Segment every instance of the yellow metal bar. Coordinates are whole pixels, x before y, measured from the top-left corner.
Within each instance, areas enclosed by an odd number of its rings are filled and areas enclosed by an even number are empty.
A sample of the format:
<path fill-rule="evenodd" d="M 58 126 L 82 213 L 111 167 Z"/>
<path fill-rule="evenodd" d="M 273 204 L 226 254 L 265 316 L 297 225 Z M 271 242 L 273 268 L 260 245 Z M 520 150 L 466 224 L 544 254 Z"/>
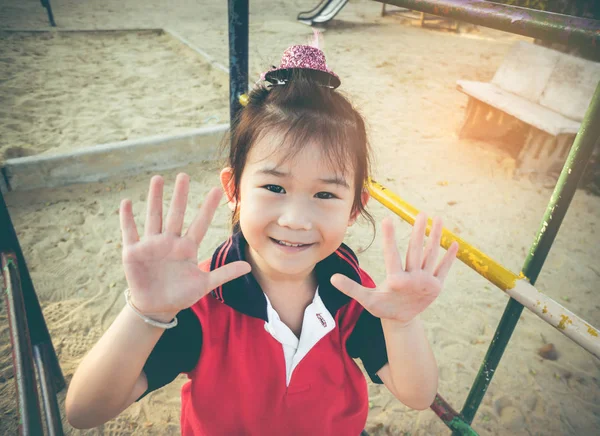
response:
<path fill-rule="evenodd" d="M 482 276 L 504 291 L 510 296 L 588 351 L 600 358 L 600 337 L 597 329 L 544 294 L 530 284 L 528 279 L 522 274 L 518 276 L 495 261 L 451 232 L 444 228 L 442 232 L 441 246 L 447 249 L 455 240 L 459 245 L 458 258 Z M 371 179 L 368 187 L 370 195 L 410 224 L 413 226 L 419 211 L 381 184 Z M 433 221 L 429 218 L 425 234 L 429 235 Z"/>
<path fill-rule="evenodd" d="M 504 291 L 514 288 L 517 280 L 524 277 L 518 276 L 445 228 L 442 230 L 441 246 L 447 249 L 456 240 L 459 244 L 459 250 L 457 254 L 457 258 L 488 280 Z M 415 219 L 419 212 L 416 208 L 405 201 L 381 184 L 371 178 L 368 187 L 370 195 L 411 225 L 414 225 Z M 428 236 L 431 229 L 432 220 L 428 218 L 428 223 L 426 233 Z"/>

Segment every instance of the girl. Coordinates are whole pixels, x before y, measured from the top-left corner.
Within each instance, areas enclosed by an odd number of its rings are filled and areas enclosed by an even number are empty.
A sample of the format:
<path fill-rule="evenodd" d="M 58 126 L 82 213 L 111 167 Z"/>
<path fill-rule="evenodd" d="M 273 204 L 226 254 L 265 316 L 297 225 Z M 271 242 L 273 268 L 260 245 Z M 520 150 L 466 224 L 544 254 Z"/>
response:
<path fill-rule="evenodd" d="M 383 220 L 384 258 L 387 276 L 378 286 L 359 266 L 354 252 L 342 242 L 346 229 L 362 214 L 372 221 L 365 208 L 369 197 L 364 187 L 369 177 L 369 152 L 364 123 L 357 111 L 335 90 L 340 80 L 326 65 L 323 54 L 316 46 L 291 46 L 284 54 L 281 65 L 262 76 L 271 84 L 254 89 L 232 130 L 229 164 L 221 173 L 221 183 L 233 215 L 234 232 L 207 261 L 197 265 L 197 251 L 221 198 L 221 191 L 213 189 L 185 233 L 181 234 L 190 180 L 186 174 L 177 175 L 172 201 L 163 227 L 162 198 L 163 180 L 157 175 L 150 182 L 144 237 L 140 241 L 129 200 L 122 201 L 120 211 L 125 275 L 129 286 L 123 311 L 81 363 L 71 381 L 66 400 L 67 419 L 76 428 L 91 428 L 112 419 L 134 402 L 184 373 L 191 379 L 182 388 L 181 432 L 186 435 L 242 434 L 358 435 L 367 421 L 368 403 L 366 379 L 353 359 L 360 358 L 372 382 L 384 384 L 403 404 L 416 409 L 429 408 L 437 391 L 437 366 L 418 315 L 438 296 L 459 247 L 454 243 L 438 264 L 442 220 L 434 218 L 428 246 L 423 250 L 426 216 L 417 216 L 404 265 L 397 249 L 391 219 Z"/>

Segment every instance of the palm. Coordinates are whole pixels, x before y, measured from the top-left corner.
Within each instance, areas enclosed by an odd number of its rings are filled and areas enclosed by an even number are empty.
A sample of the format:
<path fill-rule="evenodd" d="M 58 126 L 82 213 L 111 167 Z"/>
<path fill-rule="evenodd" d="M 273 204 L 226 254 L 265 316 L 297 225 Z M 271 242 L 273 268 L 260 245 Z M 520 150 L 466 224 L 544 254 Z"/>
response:
<path fill-rule="evenodd" d="M 372 305 L 369 309 L 375 316 L 387 319 L 406 319 L 411 317 L 411 315 L 420 313 L 428 307 L 438 296 L 442 287 L 442 283 L 431 276 L 420 271 L 415 273 L 404 273 L 388 275 L 381 286 L 381 291 L 377 292 Z M 402 290 L 400 293 L 395 290 Z"/>
<path fill-rule="evenodd" d="M 185 234 L 181 235 L 189 185 L 188 176 L 180 175 L 177 180 L 171 206 L 168 213 L 164 230 L 162 228 L 162 179 L 156 177 L 152 179 L 148 199 L 148 207 L 144 238 L 139 240 L 131 209 L 131 204 L 125 200 L 121 206 L 121 226 L 123 234 L 123 263 L 126 276 L 135 306 L 145 314 L 173 314 L 192 305 L 210 291 L 223 283 L 249 272 L 249 265 L 244 262 L 237 262 L 210 272 L 201 271 L 197 265 L 197 251 L 221 197 L 220 193 L 214 189 L 209 194 L 203 206 Z"/>
<path fill-rule="evenodd" d="M 423 253 L 423 244 L 427 217 L 420 213 L 416 220 L 409 245 L 406 261 L 406 267 L 404 268 L 396 245 L 392 223 L 387 219 L 383 224 L 384 250 L 384 260 L 387 273 L 385 281 L 376 289 L 368 289 L 349 279 L 337 274 L 332 280 L 333 284 L 343 292 L 360 302 L 370 313 L 379 318 L 396 320 L 404 323 L 408 322 L 428 307 L 437 297 L 441 291 L 446 276 L 454 260 L 458 247 L 458 243 L 453 243 L 442 260 L 437 263 L 442 227 L 442 220 L 434 220 L 428 245 Z"/>
<path fill-rule="evenodd" d="M 164 234 L 151 236 L 123 253 L 123 263 L 126 275 L 130 288 L 146 290 L 136 297 L 136 304 L 150 312 L 158 312 L 166 309 L 175 310 L 179 307 L 192 305 L 197 289 L 207 280 L 201 275 L 207 275 L 198 269 L 196 259 L 198 247 L 193 241 Z M 164 292 L 166 296 L 166 307 L 156 307 L 154 302 L 162 300 L 158 296 Z"/>

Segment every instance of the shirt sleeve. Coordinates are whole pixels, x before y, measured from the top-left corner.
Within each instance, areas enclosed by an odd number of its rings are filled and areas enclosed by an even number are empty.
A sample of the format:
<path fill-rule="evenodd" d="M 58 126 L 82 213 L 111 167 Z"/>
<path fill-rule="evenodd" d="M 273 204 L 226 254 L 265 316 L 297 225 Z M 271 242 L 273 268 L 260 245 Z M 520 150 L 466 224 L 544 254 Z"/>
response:
<path fill-rule="evenodd" d="M 388 358 L 384 335 L 380 319 L 372 315 L 364 308 L 351 334 L 346 343 L 347 352 L 353 358 L 359 358 L 362 362 L 372 382 L 379 384 L 383 383 L 376 373 L 388 362 Z"/>
<path fill-rule="evenodd" d="M 140 400 L 149 393 L 162 387 L 173 381 L 179 374 L 192 371 L 199 359 L 202 343 L 202 331 L 200 322 L 193 310 L 189 308 L 177 313 L 178 325 L 170 329 L 166 329 L 149 356 L 143 368 L 148 382 L 148 389 L 136 401 Z"/>
<path fill-rule="evenodd" d="M 346 349 L 350 356 L 361 360 L 370 378 L 375 384 L 384 384 L 376 373 L 388 362 L 388 358 L 384 335 L 381 320 L 363 308 L 358 320 L 346 344 Z M 361 269 L 360 274 L 361 282 L 364 287 L 375 288 L 376 284 L 366 272 Z"/>

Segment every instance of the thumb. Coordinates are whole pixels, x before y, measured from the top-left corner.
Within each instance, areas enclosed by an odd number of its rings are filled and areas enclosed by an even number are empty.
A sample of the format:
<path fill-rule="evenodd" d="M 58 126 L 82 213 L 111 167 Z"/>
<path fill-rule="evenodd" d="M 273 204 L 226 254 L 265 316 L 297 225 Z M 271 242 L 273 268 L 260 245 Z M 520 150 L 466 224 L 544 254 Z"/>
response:
<path fill-rule="evenodd" d="M 372 294 L 372 290 L 364 287 L 355 281 L 341 274 L 334 274 L 330 280 L 331 284 L 343 293 L 359 302 L 363 307 L 366 307 L 366 304 Z"/>
<path fill-rule="evenodd" d="M 251 267 L 249 263 L 244 261 L 237 261 L 225 265 L 210 272 L 209 273 L 209 284 L 207 292 L 211 290 L 215 289 L 223 284 L 235 279 L 250 272 L 251 271 Z"/>

